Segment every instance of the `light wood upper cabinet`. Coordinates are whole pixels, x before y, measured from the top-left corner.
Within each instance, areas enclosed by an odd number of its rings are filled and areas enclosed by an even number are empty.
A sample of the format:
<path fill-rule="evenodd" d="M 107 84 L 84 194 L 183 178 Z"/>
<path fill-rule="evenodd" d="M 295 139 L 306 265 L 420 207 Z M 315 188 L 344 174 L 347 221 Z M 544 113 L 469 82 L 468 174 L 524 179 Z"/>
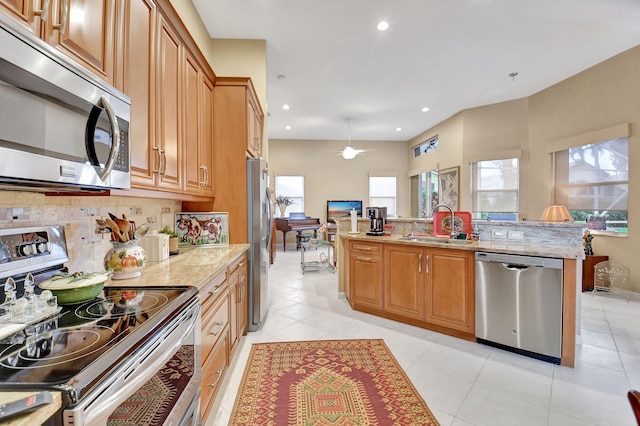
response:
<path fill-rule="evenodd" d="M 161 14 L 158 14 L 158 54 L 156 89 L 156 114 L 157 120 L 156 124 L 157 132 L 155 149 L 159 150 L 158 179 L 158 188 L 175 192 L 182 192 L 182 159 L 183 147 L 181 146 L 180 121 L 182 95 L 181 88 L 181 70 L 183 62 L 182 57 L 183 53 L 182 44 L 177 34 Z"/>
<path fill-rule="evenodd" d="M 475 275 L 474 252 L 464 250 L 429 248 L 427 251 L 429 255 L 429 273 L 430 277 L 427 283 L 427 322 L 470 333 L 475 333 Z"/>
<path fill-rule="evenodd" d="M 425 294 L 426 282 L 429 276 L 426 250 L 424 248 L 406 245 L 392 244 L 386 244 L 384 248 L 384 311 L 420 320 L 425 320 Z"/>
<path fill-rule="evenodd" d="M 213 184 L 213 84 L 193 57 L 188 52 L 185 56 L 184 87 L 184 120 L 183 133 L 185 141 L 185 163 L 184 174 L 185 193 L 214 196 Z"/>
<path fill-rule="evenodd" d="M 97 76 L 112 84 L 114 79 L 115 40 L 116 31 L 115 8 L 115 0 L 0 0 L 3 9 L 33 32 L 37 36 L 69 57 Z"/>
<path fill-rule="evenodd" d="M 40 37 L 40 30 L 39 30 L 41 21 L 39 15 L 38 16 L 39 11 L 34 3 L 38 3 L 31 0 L 0 0 L 0 10 L 1 10 L 11 16 L 22 24 L 32 32 Z"/>
<path fill-rule="evenodd" d="M 118 52 L 119 61 L 116 70 L 116 87 L 131 97 L 130 154 L 130 161 L 132 185 L 139 188 L 157 189 L 158 169 L 160 162 L 160 152 L 157 144 L 155 127 L 156 93 L 156 64 L 155 57 L 157 13 L 155 4 L 150 0 L 125 0 L 118 3 L 118 20 L 121 24 L 119 31 Z"/>
<path fill-rule="evenodd" d="M 248 94 L 247 99 L 247 125 L 248 127 L 247 150 L 252 157 L 257 158 L 262 157 L 262 135 L 263 131 L 262 122 L 262 114 L 259 109 L 255 95 Z"/>
<path fill-rule="evenodd" d="M 225 211 L 229 213 L 229 226 L 230 244 L 247 243 L 247 225 L 246 162 L 248 154 L 250 124 L 255 117 L 249 114 L 249 104 L 253 105 L 255 113 L 262 119 L 262 111 L 259 106 L 250 78 L 224 77 L 218 77 L 215 82 L 214 91 L 214 141 L 215 147 L 214 182 L 226 182 L 232 179 L 232 184 L 217 184 L 215 190 L 215 200 L 214 207 L 215 211 Z"/>
<path fill-rule="evenodd" d="M 44 22 L 44 38 L 48 43 L 57 48 L 108 82 L 113 82 L 114 68 L 115 12 L 114 0 L 51 0 L 49 13 L 45 21 L 44 14 L 39 15 Z"/>

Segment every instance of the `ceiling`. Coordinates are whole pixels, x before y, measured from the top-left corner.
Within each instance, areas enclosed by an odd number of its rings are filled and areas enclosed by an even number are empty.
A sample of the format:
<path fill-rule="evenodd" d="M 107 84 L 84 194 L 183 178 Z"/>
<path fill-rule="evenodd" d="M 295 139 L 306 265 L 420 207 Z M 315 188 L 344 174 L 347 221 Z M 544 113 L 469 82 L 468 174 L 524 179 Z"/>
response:
<path fill-rule="evenodd" d="M 529 96 L 640 43 L 640 0 L 543 0 L 529 1 L 507 0 L 192 0 L 213 39 L 266 39 L 267 85 L 268 138 L 274 139 L 347 140 L 393 140 L 406 141 L 462 110 Z M 389 30 L 379 32 L 375 26 L 381 20 L 389 21 Z M 282 110 L 283 103 L 291 106 L 289 110 Z"/>

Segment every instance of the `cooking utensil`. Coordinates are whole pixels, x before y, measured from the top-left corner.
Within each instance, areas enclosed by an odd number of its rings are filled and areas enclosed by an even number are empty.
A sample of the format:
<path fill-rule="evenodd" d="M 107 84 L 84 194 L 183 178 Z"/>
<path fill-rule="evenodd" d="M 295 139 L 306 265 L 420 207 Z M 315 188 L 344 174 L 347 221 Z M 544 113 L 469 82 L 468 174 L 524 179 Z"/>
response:
<path fill-rule="evenodd" d="M 105 283 L 114 270 L 109 269 L 103 273 L 96 272 L 94 273 L 86 273 L 78 272 L 71 274 L 61 273 L 54 276 L 38 285 L 42 289 L 49 290 L 57 297 L 57 301 L 59 305 L 70 304 L 78 304 L 95 298 L 103 289 Z"/>
<path fill-rule="evenodd" d="M 149 230 L 149 225 L 148 223 L 144 223 L 135 229 L 134 234 L 135 239 L 139 239 L 144 236 L 146 235 Z"/>

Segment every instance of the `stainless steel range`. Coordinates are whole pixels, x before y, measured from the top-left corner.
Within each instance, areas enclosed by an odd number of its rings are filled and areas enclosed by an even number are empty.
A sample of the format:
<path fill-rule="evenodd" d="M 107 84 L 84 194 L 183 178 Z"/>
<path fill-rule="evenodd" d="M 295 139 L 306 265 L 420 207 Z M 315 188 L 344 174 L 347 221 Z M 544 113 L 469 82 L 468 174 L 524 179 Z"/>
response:
<path fill-rule="evenodd" d="M 167 412 L 162 414 L 165 424 L 197 424 L 199 411 L 200 367 L 200 308 L 197 289 L 188 287 L 156 287 L 136 288 L 106 287 L 99 297 L 78 305 L 65 306 L 35 321 L 19 324 L 20 329 L 2 336 L 2 328 L 6 329 L 10 321 L 0 322 L 0 389 L 53 390 L 63 392 L 63 405 L 57 423 L 78 425 L 123 424 L 153 424 L 158 415 L 125 420 L 129 405 L 138 391 L 156 380 L 163 380 L 163 372 L 178 371 L 188 377 L 175 385 L 177 397 Z M 60 259 L 60 253 L 64 251 L 64 233 L 62 227 L 47 227 L 5 230 L 0 230 L 0 246 L 5 245 L 10 255 L 10 261 L 0 264 L 0 280 L 4 281 L 10 277 L 18 284 L 18 297 L 27 272 L 33 274 L 36 282 L 64 267 L 61 263 L 51 267 L 52 256 Z M 34 234 L 44 250 L 20 250 L 20 246 L 33 239 Z M 4 301 L 4 295 L 0 295 L 0 301 Z"/>

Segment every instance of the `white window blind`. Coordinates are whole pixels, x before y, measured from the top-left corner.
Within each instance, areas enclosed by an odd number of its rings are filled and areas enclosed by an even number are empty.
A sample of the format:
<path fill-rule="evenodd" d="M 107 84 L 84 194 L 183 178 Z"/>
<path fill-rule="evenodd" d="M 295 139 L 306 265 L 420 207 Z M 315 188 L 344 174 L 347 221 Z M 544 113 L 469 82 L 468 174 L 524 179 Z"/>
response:
<path fill-rule="evenodd" d="M 276 196 L 287 196 L 294 203 L 287 208 L 287 212 L 304 212 L 304 176 L 275 176 L 275 190 Z"/>
<path fill-rule="evenodd" d="M 517 158 L 494 160 L 481 161 L 472 163 L 472 185 L 471 194 L 472 198 L 471 203 L 474 217 L 487 219 L 492 213 L 517 213 L 519 208 L 518 206 L 519 186 L 519 162 Z"/>

